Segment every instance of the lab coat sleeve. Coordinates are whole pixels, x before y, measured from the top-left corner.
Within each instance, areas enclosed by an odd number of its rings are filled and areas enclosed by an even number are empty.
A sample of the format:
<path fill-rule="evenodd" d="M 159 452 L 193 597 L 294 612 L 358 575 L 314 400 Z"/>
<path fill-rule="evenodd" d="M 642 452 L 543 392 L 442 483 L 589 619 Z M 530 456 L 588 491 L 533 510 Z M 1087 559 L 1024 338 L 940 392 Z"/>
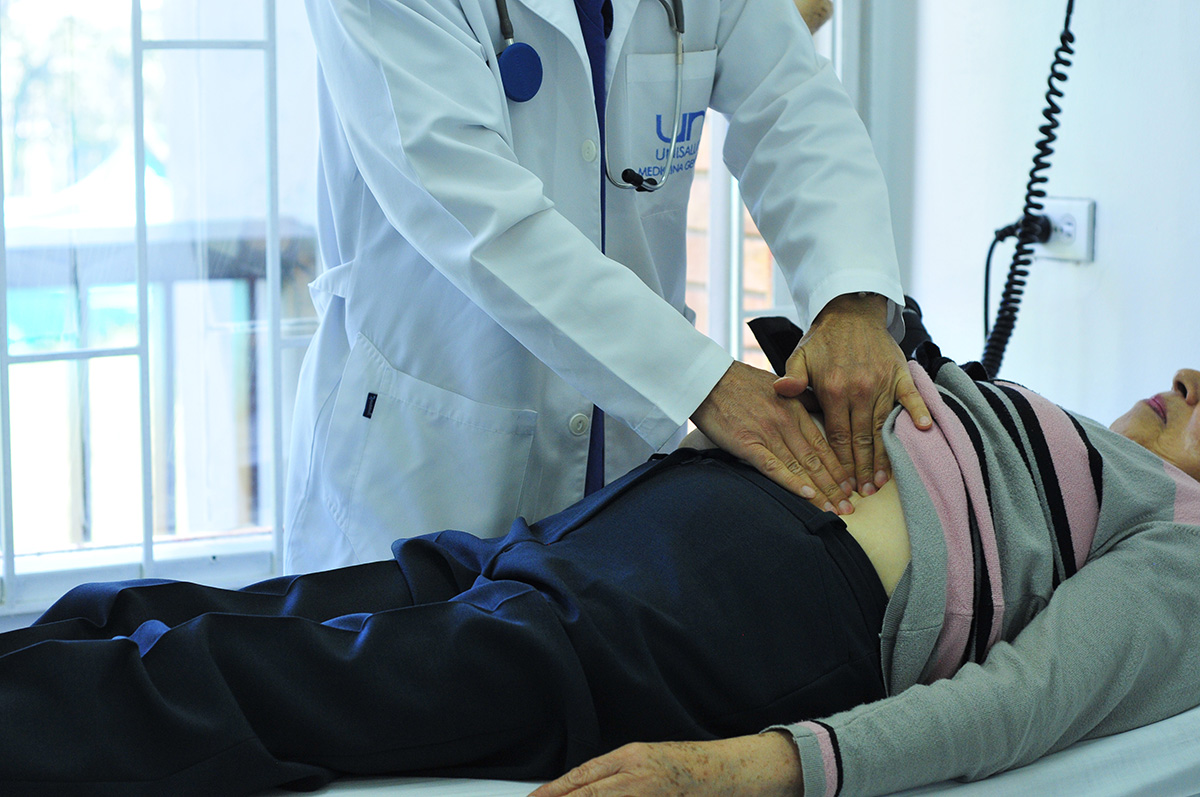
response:
<path fill-rule="evenodd" d="M 749 0 L 723 1 L 718 36 L 719 55 L 711 105 L 730 119 L 723 156 L 758 227 L 786 277 L 800 316 L 800 327 L 807 329 L 821 308 L 837 295 L 865 291 L 885 295 L 895 306 L 904 306 L 886 186 L 867 132 L 827 60 L 816 55 L 810 35 L 791 4 Z M 898 312 L 892 312 L 891 332 L 899 340 L 904 331 Z"/>
<path fill-rule="evenodd" d="M 996 643 L 982 665 L 967 664 L 954 677 L 909 688 L 899 694 L 816 723 L 792 725 L 804 770 L 806 795 L 832 797 L 840 781 L 840 795 L 877 795 L 952 778 L 973 780 L 1025 764 L 1083 738 L 1117 733 L 1174 715 L 1200 702 L 1197 678 L 1197 618 L 1200 614 L 1200 529 L 1168 523 L 1146 524 L 1060 585 L 1045 608 L 1009 643 Z"/>
<path fill-rule="evenodd" d="M 392 225 L 453 284 L 543 362 L 608 413 L 622 419 L 653 447 L 661 446 L 693 412 L 733 360 L 623 266 L 611 260 L 552 206 L 537 176 L 519 164 L 509 141 L 501 90 L 488 63 L 489 58 L 456 0 L 306 0 L 322 71 L 359 171 Z"/>

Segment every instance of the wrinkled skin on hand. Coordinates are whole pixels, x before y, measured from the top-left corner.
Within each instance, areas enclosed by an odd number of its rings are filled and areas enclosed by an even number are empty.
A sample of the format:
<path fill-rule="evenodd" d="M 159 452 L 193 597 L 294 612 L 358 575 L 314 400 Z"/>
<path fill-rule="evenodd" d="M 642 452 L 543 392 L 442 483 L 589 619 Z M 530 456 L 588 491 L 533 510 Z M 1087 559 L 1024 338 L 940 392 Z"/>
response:
<path fill-rule="evenodd" d="M 739 457 L 776 482 L 827 511 L 851 511 L 849 473 L 843 467 L 802 402 L 776 391 L 774 374 L 735 361 L 693 415 L 694 424 L 717 446 Z"/>
<path fill-rule="evenodd" d="M 918 428 L 931 429 L 930 415 L 914 384 L 904 356 L 886 328 L 887 301 L 884 297 L 848 295 L 837 298 L 824 308 L 787 362 L 786 376 L 776 379 L 772 374 L 735 361 L 692 416 L 693 422 L 714 444 L 744 460 L 776 482 L 824 510 L 847 514 L 854 510 L 848 499 L 853 490 L 869 496 L 890 477 L 891 468 L 882 442 L 882 428 L 897 399 L 912 416 Z M 808 413 L 818 403 L 824 414 L 825 434 Z"/>
<path fill-rule="evenodd" d="M 886 327 L 887 301 L 882 295 L 851 295 L 838 296 L 822 310 L 787 362 L 786 375 L 775 382 L 775 389 L 781 395 L 795 398 L 811 388 L 824 414 L 826 438 L 841 466 L 852 475 L 854 487 L 864 496 L 874 493 L 890 477 L 891 466 L 882 442 L 882 428 L 896 401 L 902 405 L 920 429 L 932 428 L 929 412 L 915 387 L 904 356 Z"/>
<path fill-rule="evenodd" d="M 799 758 L 793 741 L 781 733 L 768 733 L 707 742 L 672 742 L 628 745 L 587 762 L 533 792 L 530 797 L 724 797 L 731 795 L 753 797 L 803 797 L 803 781 Z"/>

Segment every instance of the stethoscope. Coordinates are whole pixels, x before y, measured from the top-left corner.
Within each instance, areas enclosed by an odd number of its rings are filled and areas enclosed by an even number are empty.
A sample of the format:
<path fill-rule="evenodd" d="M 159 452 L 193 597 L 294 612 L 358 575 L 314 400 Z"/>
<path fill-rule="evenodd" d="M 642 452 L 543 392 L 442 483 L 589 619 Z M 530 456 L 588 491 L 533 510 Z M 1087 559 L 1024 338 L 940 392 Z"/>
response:
<path fill-rule="evenodd" d="M 514 102 L 526 102 L 533 98 L 541 87 L 543 72 L 540 56 L 530 44 L 515 42 L 512 23 L 508 13 L 506 0 L 496 0 L 504 46 L 497 58 L 505 95 Z M 683 0 L 658 0 L 665 10 L 676 41 L 676 74 L 674 120 L 669 155 L 661 181 L 644 177 L 632 169 L 623 170 L 619 179 L 613 177 L 610 168 L 611 161 L 608 157 L 608 141 L 605 137 L 605 174 L 610 183 L 619 188 L 650 192 L 662 188 L 670 177 L 681 124 L 684 49 L 683 44 L 684 25 Z"/>

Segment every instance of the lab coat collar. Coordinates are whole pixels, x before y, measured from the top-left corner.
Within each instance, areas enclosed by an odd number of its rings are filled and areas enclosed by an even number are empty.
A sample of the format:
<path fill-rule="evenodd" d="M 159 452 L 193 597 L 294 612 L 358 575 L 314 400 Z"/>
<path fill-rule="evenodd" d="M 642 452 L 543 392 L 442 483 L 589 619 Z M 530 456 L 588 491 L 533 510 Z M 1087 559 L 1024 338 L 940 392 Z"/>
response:
<path fill-rule="evenodd" d="M 588 61 L 580 27 L 573 0 L 517 0 L 527 7 L 529 11 L 546 21 L 566 36 L 576 48 L 584 63 Z"/>

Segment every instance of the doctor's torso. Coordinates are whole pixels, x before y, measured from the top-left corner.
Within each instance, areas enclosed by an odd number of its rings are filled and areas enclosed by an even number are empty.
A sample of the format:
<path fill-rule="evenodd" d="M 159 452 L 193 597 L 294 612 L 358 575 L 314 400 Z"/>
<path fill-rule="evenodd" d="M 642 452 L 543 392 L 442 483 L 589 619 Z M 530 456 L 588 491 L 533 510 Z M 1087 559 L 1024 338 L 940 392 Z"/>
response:
<path fill-rule="evenodd" d="M 518 168 L 537 181 L 512 188 L 512 193 L 539 191 L 549 211 L 560 215 L 589 242 L 638 278 L 640 285 L 581 279 L 562 283 L 561 302 L 578 304 L 585 315 L 584 296 L 598 292 L 649 288 L 677 314 L 685 313 L 687 204 L 714 79 L 718 1 L 688 3 L 681 122 L 670 179 L 660 192 L 642 193 L 605 186 L 602 168 L 606 150 L 616 175 L 628 167 L 646 176 L 661 175 L 669 158 L 676 77 L 673 34 L 658 0 L 614 0 L 614 26 L 608 41 L 606 140 L 601 141 L 588 62 L 574 6 L 570 0 L 512 0 L 508 4 L 516 39 L 536 47 L 545 70 L 538 95 L 525 104 L 506 101 L 495 64 L 495 52 L 503 47 L 494 0 L 428 0 L 429 16 L 438 7 L 461 28 L 456 35 L 475 39 L 474 54 L 491 74 L 491 86 L 480 86 L 478 94 L 490 94 L 475 123 L 488 126 L 498 148 L 509 148 Z M 361 173 L 352 146 L 332 122 L 321 133 L 329 208 L 323 227 L 322 246 L 327 266 L 353 262 L 355 294 L 350 301 L 350 326 L 365 333 L 400 369 L 429 375 L 438 385 L 470 397 L 512 407 L 528 408 L 530 367 L 521 331 L 486 305 L 503 286 L 455 285 L 457 279 L 472 279 L 469 266 L 448 268 L 419 241 L 412 241 L 389 216 L 387 202 Z M 469 193 L 485 182 L 478 168 L 446 156 L 443 162 L 427 162 L 437 181 L 462 184 L 452 190 Z M 532 246 L 509 259 L 525 257 L 548 285 L 568 270 L 569 263 L 539 261 Z M 448 313 L 461 332 L 439 339 L 446 356 L 439 358 L 417 339 L 448 328 Z M 444 110 L 424 104 L 402 105 L 404 97 L 395 97 L 397 115 L 437 117 Z M 421 60 L 452 73 L 458 54 L 433 52 Z M 519 224 L 521 219 L 497 219 L 494 224 Z M 581 314 L 580 325 L 602 323 Z M 464 361 L 476 365 L 474 374 L 465 373 Z M 511 198 L 498 196 L 495 204 L 502 205 Z M 482 302 L 472 288 L 489 295 Z"/>
<path fill-rule="evenodd" d="M 536 48 L 545 70 L 540 91 L 525 104 L 507 100 L 496 61 L 503 44 L 495 0 L 305 0 L 322 68 L 320 249 L 327 270 L 313 285 L 314 301 L 326 311 L 320 334 L 340 337 L 307 358 L 298 406 L 306 405 L 299 456 L 307 457 L 325 507 L 347 538 L 405 536 L 454 527 L 495 536 L 519 513 L 534 521 L 581 498 L 594 403 L 605 411 L 605 476 L 615 479 L 669 441 L 732 361 L 727 353 L 692 327 L 686 316 L 686 217 L 698 146 L 712 108 L 733 115 L 725 153 L 755 169 L 742 175 L 744 190 L 772 192 L 773 203 L 758 208 L 759 225 L 791 263 L 799 264 L 812 248 L 812 231 L 830 206 L 823 189 L 813 194 L 811 223 L 795 187 L 819 161 L 851 140 L 851 164 L 870 159 L 869 141 L 837 133 L 862 127 L 826 65 L 818 59 L 790 0 L 687 0 L 680 114 L 675 121 L 676 37 L 659 0 L 613 0 L 613 26 L 606 45 L 606 106 L 602 141 L 584 35 L 572 0 L 508 0 L 515 39 Z M 892 257 L 858 257 L 859 250 L 891 251 L 882 182 L 858 167 L 842 174 L 866 174 L 869 191 L 832 189 L 828 196 L 872 197 L 870 235 L 830 236 L 851 246 L 803 269 L 819 293 L 837 289 L 826 272 L 841 262 L 875 262 L 894 270 Z M 832 129 L 797 156 L 794 135 L 775 120 L 809 117 L 813 107 Z M 605 157 L 616 175 L 629 168 L 650 179 L 672 171 L 663 189 L 645 194 L 605 184 Z M 386 556 L 386 541 L 353 544 L 360 559 Z"/>
<path fill-rule="evenodd" d="M 656 294 L 675 318 L 685 313 L 687 203 L 713 82 L 718 2 L 689 3 L 683 74 L 683 111 L 673 160 L 669 156 L 676 78 L 673 33 L 658 0 L 614 0 L 614 26 L 608 41 L 606 141 L 601 141 L 589 67 L 574 5 L 567 0 L 509 1 L 516 39 L 534 46 L 543 61 L 544 77 L 539 93 L 525 104 L 505 100 L 493 54 L 503 46 L 493 0 L 421 3 L 430 20 L 439 6 L 459 39 L 474 38 L 474 57 L 485 63 L 492 83 L 474 63 L 479 107 L 472 110 L 496 151 L 510 148 L 515 165 L 500 156 L 483 165 L 525 171 L 535 179 L 510 188 L 449 156 L 444 162 L 425 161 L 422 181 L 465 194 L 491 184 L 512 192 L 514 204 L 535 191 L 584 238 L 595 257 L 598 248 L 638 278 L 636 286 L 601 274 L 596 281 L 569 279 L 571 248 L 553 263 L 537 262 L 544 246 L 497 254 L 496 260 L 537 271 L 539 301 L 560 306 L 570 321 L 551 331 L 570 345 L 577 338 L 570 326 L 602 326 L 606 319 L 588 317 L 587 296 L 596 292 Z M 587 435 L 580 429 L 591 416 L 591 401 L 571 384 L 571 376 L 546 365 L 521 339 L 522 331 L 496 314 L 511 276 L 473 268 L 471 252 L 460 253 L 466 264 L 452 267 L 437 261 L 437 240 L 427 243 L 400 232 L 423 222 L 391 218 L 389 200 L 362 167 L 353 132 L 342 129 L 343 113 L 323 114 L 322 163 L 327 202 L 321 232 L 324 259 L 344 272 L 318 281 L 318 291 L 330 284 L 345 302 L 347 337 L 360 336 L 415 390 L 471 402 L 451 413 L 469 430 L 495 427 L 492 410 L 526 413 L 516 427 L 533 426 L 532 436 L 515 450 L 532 451 L 531 466 L 556 470 L 510 486 L 515 510 L 536 516 L 576 500 L 579 494 L 560 485 L 585 466 Z M 654 450 L 621 421 L 619 408 L 609 406 L 609 477 L 638 464 Z M 626 167 L 655 178 L 671 159 L 674 173 L 662 190 L 646 194 L 604 185 L 601 203 L 605 147 L 617 174 Z M 395 96 L 396 110 L 418 131 L 422 114 L 434 120 L 446 110 Z M 669 346 L 646 313 L 646 348 Z M 420 60 L 454 71 L 453 53 L 430 52 Z M 402 396 L 402 407 L 431 404 L 432 399 Z M 528 223 L 519 220 L 482 220 L 483 227 Z M 653 373 L 646 380 L 669 382 L 670 373 Z M 594 341 L 580 344 L 595 350 L 608 344 Z M 499 196 L 493 203 L 503 208 L 510 198 Z M 394 203 L 412 205 L 409 196 Z M 419 46 L 412 40 L 394 46 Z"/>
<path fill-rule="evenodd" d="M 606 45 L 606 98 L 603 139 L 596 113 L 589 64 L 573 1 L 564 0 L 515 1 L 508 3 L 516 40 L 533 45 L 543 60 L 544 76 L 541 90 L 529 103 L 506 102 L 506 123 L 516 158 L 542 181 L 545 193 L 559 211 L 609 256 L 634 272 L 678 311 L 683 312 L 686 209 L 714 82 L 719 3 L 714 0 L 687 3 L 680 115 L 675 118 L 676 67 L 674 34 L 659 0 L 613 0 L 613 26 Z M 638 192 L 603 184 L 604 208 L 601 199 L 605 160 L 610 173 L 618 177 L 626 168 L 661 182 L 669 168 L 671 176 L 659 192 Z M 503 49 L 494 0 L 463 0 L 464 9 L 476 5 L 486 28 L 485 48 Z M 677 126 L 673 156 L 670 142 Z"/>

